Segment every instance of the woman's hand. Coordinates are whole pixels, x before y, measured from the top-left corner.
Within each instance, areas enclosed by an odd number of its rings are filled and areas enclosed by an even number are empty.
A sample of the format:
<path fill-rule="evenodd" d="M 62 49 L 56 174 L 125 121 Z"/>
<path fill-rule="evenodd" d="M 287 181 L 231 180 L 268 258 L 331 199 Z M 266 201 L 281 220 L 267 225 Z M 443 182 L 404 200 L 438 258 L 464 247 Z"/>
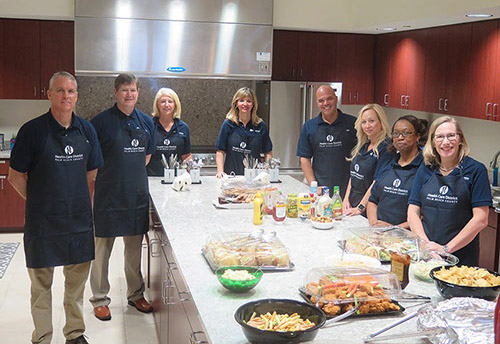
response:
<path fill-rule="evenodd" d="M 435 242 L 429 241 L 425 243 L 426 250 L 427 249 L 443 253 L 446 253 L 445 249 L 444 251 L 444 246 L 437 243 Z"/>
<path fill-rule="evenodd" d="M 389 223 L 384 221 L 378 220 L 374 223 L 370 225 L 373 227 L 388 227 L 393 225 Z"/>
<path fill-rule="evenodd" d="M 224 172 L 220 171 L 216 173 L 216 178 L 222 178 L 225 174 Z"/>
<path fill-rule="evenodd" d="M 360 215 L 361 215 L 361 211 L 357 208 L 350 208 L 346 209 L 343 209 L 343 215 L 349 216 Z"/>
<path fill-rule="evenodd" d="M 343 210 L 343 214 L 346 215 L 345 212 L 350 209 L 351 209 L 351 206 L 348 200 L 346 199 L 345 199 L 342 204 L 343 205 L 342 210 Z"/>

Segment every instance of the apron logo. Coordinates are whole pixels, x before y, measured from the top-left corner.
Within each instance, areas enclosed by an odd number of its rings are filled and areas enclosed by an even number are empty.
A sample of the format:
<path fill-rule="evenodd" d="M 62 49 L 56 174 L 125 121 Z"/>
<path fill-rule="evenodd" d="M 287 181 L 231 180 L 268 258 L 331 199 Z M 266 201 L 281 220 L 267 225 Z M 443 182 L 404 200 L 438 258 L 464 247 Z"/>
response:
<path fill-rule="evenodd" d="M 138 147 L 139 143 L 139 140 L 135 139 L 134 138 L 131 142 L 131 146 L 134 147 Z"/>
<path fill-rule="evenodd" d="M 444 185 L 446 186 L 439 187 L 441 188 L 439 190 L 440 194 L 445 195 L 448 191 L 449 190 L 448 186 Z"/>
<path fill-rule="evenodd" d="M 67 145 L 64 149 L 65 153 L 68 155 L 72 155 L 74 151 L 73 147 L 69 145 Z"/>
<path fill-rule="evenodd" d="M 326 141 L 330 143 L 333 142 L 334 138 L 332 135 L 327 135 L 326 137 Z"/>
<path fill-rule="evenodd" d="M 396 189 L 397 188 L 401 185 L 401 180 L 399 179 L 395 179 L 393 183 L 393 185 Z"/>
<path fill-rule="evenodd" d="M 358 172 L 359 172 L 359 166 L 360 165 L 356 164 L 354 166 L 355 171 Z"/>
<path fill-rule="evenodd" d="M 245 142 L 241 142 L 240 144 L 240 148 L 244 149 L 245 147 L 246 149 L 246 143 Z"/>
<path fill-rule="evenodd" d="M 168 145 L 166 146 L 170 145 L 170 140 L 167 138 L 163 141 L 164 145 Z"/>

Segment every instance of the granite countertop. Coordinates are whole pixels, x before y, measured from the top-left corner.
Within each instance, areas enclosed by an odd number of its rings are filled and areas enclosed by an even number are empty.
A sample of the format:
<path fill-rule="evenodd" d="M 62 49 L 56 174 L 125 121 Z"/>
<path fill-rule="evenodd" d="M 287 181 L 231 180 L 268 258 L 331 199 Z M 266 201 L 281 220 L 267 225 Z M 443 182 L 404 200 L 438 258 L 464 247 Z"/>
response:
<path fill-rule="evenodd" d="M 0 159 L 10 159 L 10 157 L 11 151 L 9 150 L 1 150 L 0 153 Z"/>
<path fill-rule="evenodd" d="M 346 227 L 367 225 L 367 220 L 360 216 L 348 218 L 335 224 L 332 230 L 318 230 L 313 228 L 309 222 L 302 222 L 298 219 L 286 219 L 282 225 L 273 224 L 272 217 L 266 216 L 263 225 L 257 226 L 252 224 L 253 209 L 216 209 L 211 203 L 220 194 L 219 181 L 214 177 L 201 177 L 202 185 L 192 185 L 189 192 L 175 192 L 170 185 L 162 185 L 160 177 L 149 177 L 150 193 L 155 207 L 171 244 L 180 270 L 183 275 L 204 323 L 208 336 L 213 344 L 239 344 L 248 343 L 240 327 L 234 319 L 235 310 L 244 303 L 254 300 L 269 298 L 289 298 L 303 301 L 297 289 L 303 285 L 307 272 L 314 267 L 325 266 L 325 257 L 334 254 L 340 254 L 340 250 L 337 246 L 337 240 L 344 238 L 347 234 Z M 289 250 L 291 259 L 295 266 L 294 271 L 266 273 L 257 287 L 246 294 L 234 294 L 222 287 L 201 254 L 201 249 L 211 233 L 218 232 L 251 231 L 259 228 L 276 232 L 278 237 Z M 362 338 L 375 331 L 418 309 L 415 303 L 401 303 L 407 310 L 400 316 L 384 316 L 345 320 L 319 331 L 314 343 L 330 343 L 342 337 L 342 343 L 363 343 Z M 441 300 L 434 284 L 411 279 L 410 283 L 405 290 L 411 293 L 428 296 L 435 300 Z M 307 192 L 307 186 L 289 176 L 279 176 L 283 183 L 275 185 L 284 192 Z M 415 318 L 387 333 L 402 333 L 416 330 Z M 404 341 L 410 343 L 421 343 L 419 339 Z M 382 268 L 390 269 L 387 265 Z"/>

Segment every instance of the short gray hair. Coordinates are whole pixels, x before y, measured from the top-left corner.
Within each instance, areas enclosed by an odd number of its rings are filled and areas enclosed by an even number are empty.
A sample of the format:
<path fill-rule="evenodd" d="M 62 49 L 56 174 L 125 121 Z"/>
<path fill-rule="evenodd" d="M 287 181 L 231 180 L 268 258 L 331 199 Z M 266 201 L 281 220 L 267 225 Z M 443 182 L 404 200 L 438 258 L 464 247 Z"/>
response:
<path fill-rule="evenodd" d="M 71 73 L 64 71 L 61 71 L 54 73 L 50 79 L 49 84 L 49 89 L 52 89 L 52 87 L 56 79 L 60 77 L 65 77 L 75 82 L 76 88 L 78 87 L 76 79 Z"/>

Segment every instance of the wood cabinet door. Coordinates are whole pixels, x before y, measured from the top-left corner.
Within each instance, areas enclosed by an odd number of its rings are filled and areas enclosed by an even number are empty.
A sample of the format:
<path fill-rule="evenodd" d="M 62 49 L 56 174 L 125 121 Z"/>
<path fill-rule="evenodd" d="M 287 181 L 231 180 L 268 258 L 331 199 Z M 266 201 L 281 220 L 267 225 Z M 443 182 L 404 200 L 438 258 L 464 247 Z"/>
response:
<path fill-rule="evenodd" d="M 427 39 L 425 45 L 426 63 L 425 67 L 424 88 L 424 110 L 434 113 L 441 113 L 445 111 L 443 109 L 446 92 L 447 46 L 449 27 L 437 27 L 439 28 L 428 29 Z"/>
<path fill-rule="evenodd" d="M 391 58 L 393 49 L 396 41 L 394 35 L 388 34 L 376 36 L 375 41 L 375 102 L 383 106 L 390 106 L 395 101 L 390 98 L 390 88 L 391 86 L 390 81 L 392 72 L 391 69 Z"/>
<path fill-rule="evenodd" d="M 2 40 L 4 52 L 9 52 L 4 54 L 3 63 L 3 98 L 12 99 L 40 99 L 40 93 L 40 21 L 34 20 L 4 19 L 4 30 Z"/>
<path fill-rule="evenodd" d="M 272 71 L 272 80 L 288 81 L 295 80 L 298 74 L 297 64 L 298 32 L 296 31 L 274 30 L 273 35 L 273 48 Z"/>
<path fill-rule="evenodd" d="M 335 76 L 336 54 L 336 34 L 319 32 L 299 32 L 298 57 L 298 74 L 296 80 L 321 82 L 322 81 L 329 82 L 337 81 Z"/>
<path fill-rule="evenodd" d="M 4 20 L 0 18 L 0 39 L 2 39 L 2 42 L 0 42 L 0 99 L 1 99 L 5 98 L 4 93 L 4 45 L 3 41 L 4 37 Z"/>
<path fill-rule="evenodd" d="M 492 119 L 493 102 L 495 87 L 495 69 L 498 62 L 498 39 L 497 35 L 498 25 L 498 21 L 485 21 L 472 23 L 471 63 L 470 74 L 470 80 L 468 89 L 473 90 L 473 95 L 470 99 L 471 105 L 469 115 L 472 117 L 484 119 Z"/>
<path fill-rule="evenodd" d="M 66 71 L 74 75 L 74 21 L 40 21 L 40 32 L 41 48 L 40 52 L 41 80 L 41 98 L 46 98 L 46 91 L 48 88 L 49 81 L 53 73 L 60 71 Z"/>
<path fill-rule="evenodd" d="M 442 105 L 444 112 L 454 115 L 466 116 L 469 111 L 469 107 L 471 96 L 471 88 L 463 86 L 467 84 L 469 79 L 471 55 L 472 23 L 467 24 L 448 26 L 447 45 L 446 80 L 446 90 L 445 95 L 446 103 Z"/>
<path fill-rule="evenodd" d="M 2 214 L 0 218 L 0 228 L 12 228 L 12 229 L 24 227 L 25 202 L 22 198 L 17 192 L 10 184 L 7 180 L 7 175 L 0 175 L 0 214 Z"/>
<path fill-rule="evenodd" d="M 495 271 L 495 254 L 497 235 L 497 228 L 487 226 L 479 233 L 480 239 L 480 249 L 479 266 L 491 270 Z"/>
<path fill-rule="evenodd" d="M 336 80 L 343 83 L 342 98 L 342 104 L 364 104 L 373 102 L 374 94 L 374 47 L 375 37 L 372 35 L 350 34 L 337 34 L 336 63 Z"/>
<path fill-rule="evenodd" d="M 493 111 L 493 120 L 498 121 L 500 121 L 500 21 L 498 21 L 497 38 L 497 60 L 495 76 L 495 87 L 493 100 L 494 104 Z"/>

